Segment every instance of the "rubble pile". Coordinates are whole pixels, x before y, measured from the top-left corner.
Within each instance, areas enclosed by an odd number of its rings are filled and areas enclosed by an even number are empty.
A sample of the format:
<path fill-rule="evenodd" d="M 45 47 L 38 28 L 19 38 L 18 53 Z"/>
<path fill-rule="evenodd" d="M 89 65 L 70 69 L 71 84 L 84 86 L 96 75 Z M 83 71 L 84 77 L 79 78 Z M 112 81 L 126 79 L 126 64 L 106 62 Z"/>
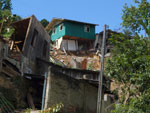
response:
<path fill-rule="evenodd" d="M 98 54 L 97 56 L 95 52 L 77 52 L 79 51 L 75 52 L 71 52 L 71 51 L 64 52 L 60 50 L 53 50 L 55 51 L 51 51 L 50 54 L 51 57 L 57 59 L 57 60 L 62 62 L 66 67 L 71 68 L 83 69 L 96 71 L 100 69 L 100 62 Z"/>

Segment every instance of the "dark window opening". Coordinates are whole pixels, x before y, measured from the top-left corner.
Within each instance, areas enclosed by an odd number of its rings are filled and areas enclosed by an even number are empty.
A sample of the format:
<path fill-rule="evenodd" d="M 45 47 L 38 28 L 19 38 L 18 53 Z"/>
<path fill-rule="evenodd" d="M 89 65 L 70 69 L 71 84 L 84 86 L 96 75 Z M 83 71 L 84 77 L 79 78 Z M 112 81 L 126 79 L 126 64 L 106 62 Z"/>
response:
<path fill-rule="evenodd" d="M 110 53 L 110 49 L 107 49 L 107 53 Z"/>
<path fill-rule="evenodd" d="M 87 32 L 90 32 L 90 28 L 88 26 L 87 28 Z"/>
<path fill-rule="evenodd" d="M 35 29 L 34 28 L 33 36 L 32 37 L 31 44 L 34 48 L 38 34 L 38 31 Z"/>
<path fill-rule="evenodd" d="M 99 47 L 99 43 L 97 43 L 95 49 L 101 49 Z"/>
<path fill-rule="evenodd" d="M 90 32 L 90 26 L 88 26 L 86 25 L 84 29 L 85 32 Z"/>
<path fill-rule="evenodd" d="M 47 54 L 48 50 L 47 52 L 48 48 L 47 50 L 48 47 L 48 44 L 46 40 L 44 40 L 43 52 L 43 56 L 46 58 Z"/>
<path fill-rule="evenodd" d="M 85 51 L 90 49 L 90 42 L 86 41 L 78 41 L 78 50 L 81 51 Z"/>

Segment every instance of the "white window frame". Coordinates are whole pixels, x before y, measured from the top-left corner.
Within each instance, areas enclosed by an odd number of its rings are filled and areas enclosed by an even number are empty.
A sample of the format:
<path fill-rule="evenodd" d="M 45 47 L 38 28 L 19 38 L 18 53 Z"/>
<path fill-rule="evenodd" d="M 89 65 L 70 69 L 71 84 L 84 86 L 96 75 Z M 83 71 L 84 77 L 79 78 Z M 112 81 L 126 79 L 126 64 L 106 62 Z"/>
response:
<path fill-rule="evenodd" d="M 56 34 L 56 28 L 53 28 L 52 33 L 53 35 Z"/>
<path fill-rule="evenodd" d="M 91 32 L 90 31 L 90 26 L 89 25 L 85 25 L 84 28 L 84 32 Z M 88 30 L 89 27 L 89 31 Z"/>
<path fill-rule="evenodd" d="M 59 27 L 59 32 L 60 31 L 62 31 L 64 27 L 64 24 L 60 24 Z M 62 29 L 60 29 L 61 28 L 62 26 Z"/>

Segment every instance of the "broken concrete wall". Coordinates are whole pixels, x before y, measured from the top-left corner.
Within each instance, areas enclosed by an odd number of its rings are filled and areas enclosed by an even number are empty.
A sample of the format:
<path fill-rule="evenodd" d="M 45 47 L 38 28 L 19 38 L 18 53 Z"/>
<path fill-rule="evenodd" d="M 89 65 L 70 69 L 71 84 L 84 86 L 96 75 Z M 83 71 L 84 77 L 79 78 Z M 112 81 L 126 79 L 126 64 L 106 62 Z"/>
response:
<path fill-rule="evenodd" d="M 49 56 L 50 42 L 50 38 L 48 34 L 44 29 L 43 27 L 37 20 L 34 16 L 32 16 L 29 28 L 28 27 L 28 32 L 23 52 L 24 55 L 24 65 L 28 65 L 27 66 L 23 66 L 27 69 L 25 70 L 32 73 L 29 74 L 39 74 L 38 69 L 37 71 L 38 67 L 36 63 L 36 58 L 41 58 L 46 60 L 47 61 L 49 60 Z M 28 64 L 25 63 L 28 59 Z M 31 72 L 30 70 L 31 68 Z M 44 73 L 44 70 L 43 71 Z"/>
<path fill-rule="evenodd" d="M 41 81 L 41 73 L 45 72 L 46 66 L 44 66 L 40 65 L 45 68 L 39 73 L 39 68 L 37 64 L 37 58 L 39 58 L 43 59 L 46 61 L 50 60 L 49 59 L 49 46 L 50 38 L 48 34 L 38 20 L 37 20 L 34 16 L 30 17 L 14 23 L 13 24 L 15 31 L 13 35 L 10 39 L 6 41 L 7 40 L 0 39 L 0 93 L 1 93 L 13 104 L 15 108 L 26 108 L 30 107 L 32 108 L 34 106 L 39 109 L 41 108 L 42 95 L 43 85 L 43 78 Z M 35 104 L 32 107 L 31 103 Z M 39 79 L 40 77 L 40 80 L 36 80 Z"/>
<path fill-rule="evenodd" d="M 29 27 L 28 27 L 25 41 L 23 51 L 24 56 L 25 56 L 33 60 L 37 59 L 35 58 L 37 57 L 42 58 L 46 60 L 49 60 L 49 52 L 48 52 L 50 47 L 49 42 L 50 44 L 50 38 L 48 34 L 43 27 L 37 20 L 33 15 L 30 20 Z"/>
<path fill-rule="evenodd" d="M 13 50 L 17 49 L 17 51 L 16 57 L 19 57 L 20 66 L 20 70 L 21 72 L 31 74 L 35 74 L 39 73 L 37 70 L 38 66 L 37 68 L 36 59 L 38 58 L 45 59 L 43 60 L 49 61 L 49 57 L 50 43 L 50 37 L 48 33 L 46 32 L 44 28 L 41 24 L 36 18 L 35 16 L 32 16 L 30 17 L 17 22 L 13 23 L 13 25 L 15 29 L 15 31 L 12 37 L 11 36 L 12 44 L 12 48 L 15 47 L 17 48 L 11 50 Z M 14 57 L 14 50 L 13 52 L 13 59 Z M 45 71 L 44 69 L 43 72 Z"/>
<path fill-rule="evenodd" d="M 9 47 L 8 43 L 4 40 L 2 40 L 4 41 L 0 40 L 0 72 L 2 72 L 8 75 L 9 76 L 14 76 L 18 75 L 18 71 L 19 70 L 15 69 L 20 67 L 20 63 L 18 62 L 14 59 L 12 59 L 9 53 L 10 53 L 9 48 Z M 9 62 L 10 61 L 12 62 Z"/>

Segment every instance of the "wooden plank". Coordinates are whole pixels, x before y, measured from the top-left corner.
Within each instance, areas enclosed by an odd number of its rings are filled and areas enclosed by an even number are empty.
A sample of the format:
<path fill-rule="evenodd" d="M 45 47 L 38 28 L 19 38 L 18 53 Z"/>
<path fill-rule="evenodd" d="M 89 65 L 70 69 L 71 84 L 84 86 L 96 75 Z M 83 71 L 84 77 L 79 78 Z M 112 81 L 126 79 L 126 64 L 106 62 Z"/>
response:
<path fill-rule="evenodd" d="M 18 44 L 24 42 L 22 41 L 15 41 L 15 44 Z"/>
<path fill-rule="evenodd" d="M 15 77 L 20 75 L 20 73 L 19 73 L 7 65 L 7 64 L 4 63 L 2 64 L 6 66 L 2 66 L 2 72 L 11 77 Z"/>
<path fill-rule="evenodd" d="M 33 17 L 28 18 L 30 19 L 29 22 L 26 34 L 24 41 L 23 48 L 22 46 L 22 51 L 26 50 L 25 49 L 25 44 L 26 44 L 29 33 L 31 26 L 33 18 Z"/>
<path fill-rule="evenodd" d="M 35 107 L 31 93 L 30 92 L 27 94 L 27 98 L 30 109 L 31 107 L 34 111 Z"/>
<path fill-rule="evenodd" d="M 77 37 L 71 36 L 67 36 L 67 35 L 63 37 L 63 39 L 67 39 L 76 40 L 80 40 L 89 41 L 93 41 L 95 40 L 84 38 Z"/>
<path fill-rule="evenodd" d="M 2 74 L 3 73 L 9 76 L 9 77 L 13 77 L 12 74 L 11 74 L 6 70 L 2 70 Z"/>
<path fill-rule="evenodd" d="M 13 50 L 14 42 L 15 41 L 11 41 L 10 50 Z"/>

